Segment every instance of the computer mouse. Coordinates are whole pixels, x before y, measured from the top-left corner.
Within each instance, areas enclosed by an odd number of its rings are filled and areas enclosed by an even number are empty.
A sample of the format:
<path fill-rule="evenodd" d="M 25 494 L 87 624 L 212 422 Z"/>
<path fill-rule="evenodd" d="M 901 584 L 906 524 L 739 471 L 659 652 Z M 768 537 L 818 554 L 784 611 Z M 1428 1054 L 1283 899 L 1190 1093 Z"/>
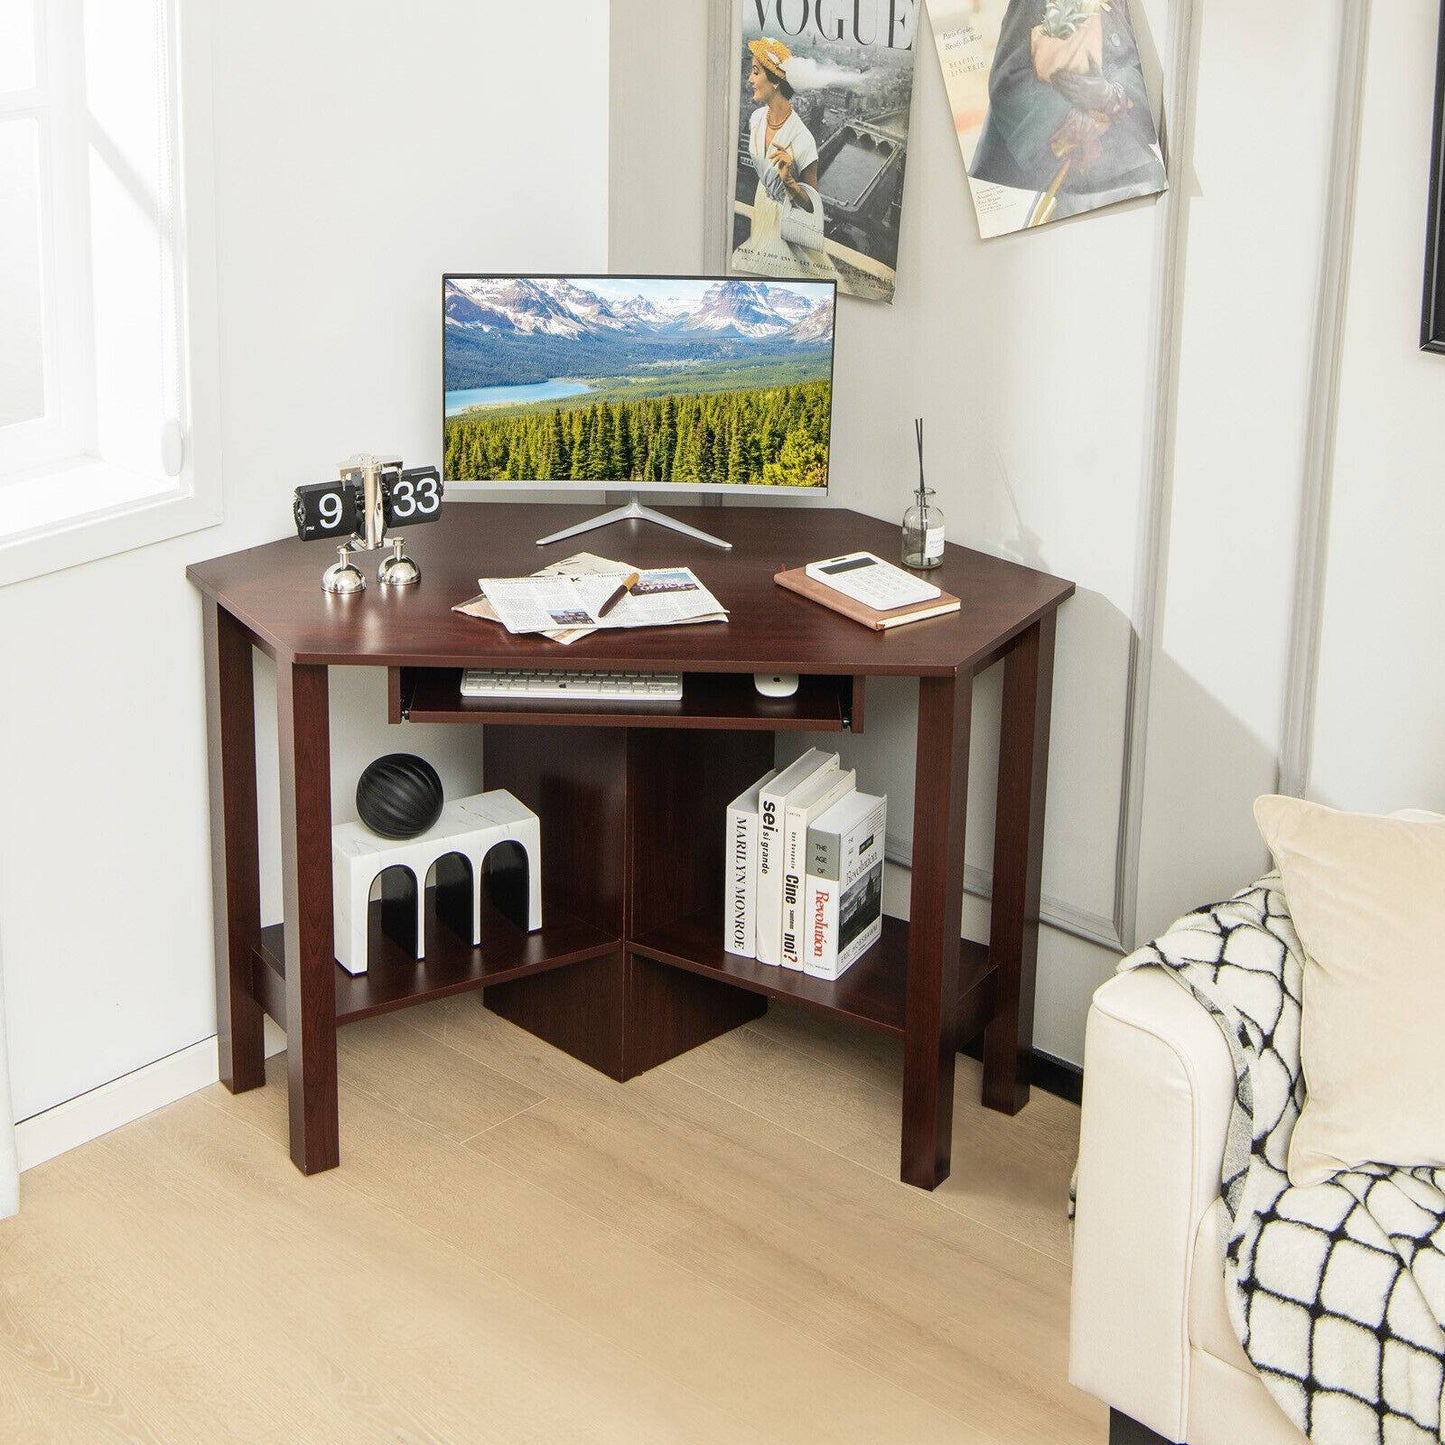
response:
<path fill-rule="evenodd" d="M 756 673 L 753 680 L 756 691 L 763 697 L 774 698 L 782 698 L 792 696 L 798 690 L 799 678 L 797 674 L 772 674 Z"/>

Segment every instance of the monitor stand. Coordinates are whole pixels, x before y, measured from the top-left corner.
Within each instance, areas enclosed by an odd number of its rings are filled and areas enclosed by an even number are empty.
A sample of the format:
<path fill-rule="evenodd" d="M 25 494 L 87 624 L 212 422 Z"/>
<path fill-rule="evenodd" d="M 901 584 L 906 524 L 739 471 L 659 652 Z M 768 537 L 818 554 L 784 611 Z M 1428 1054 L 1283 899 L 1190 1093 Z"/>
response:
<path fill-rule="evenodd" d="M 629 503 L 576 525 L 538 539 L 537 545 L 541 546 L 573 537 L 614 523 L 633 519 L 651 522 L 720 548 L 730 550 L 733 544 L 641 504 L 637 495 L 633 494 Z"/>

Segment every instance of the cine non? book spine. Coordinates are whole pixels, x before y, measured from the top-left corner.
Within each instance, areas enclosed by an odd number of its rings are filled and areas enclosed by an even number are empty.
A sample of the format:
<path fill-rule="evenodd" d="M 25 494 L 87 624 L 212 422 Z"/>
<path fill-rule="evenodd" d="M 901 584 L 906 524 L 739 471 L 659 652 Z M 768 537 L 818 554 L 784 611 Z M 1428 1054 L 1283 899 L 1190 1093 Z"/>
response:
<path fill-rule="evenodd" d="M 836 772 L 839 765 L 838 754 L 814 748 L 783 770 L 761 789 L 758 843 L 758 873 L 756 939 L 756 957 L 759 962 L 781 965 L 784 858 L 784 824 L 786 808 L 793 793 L 820 772 Z"/>

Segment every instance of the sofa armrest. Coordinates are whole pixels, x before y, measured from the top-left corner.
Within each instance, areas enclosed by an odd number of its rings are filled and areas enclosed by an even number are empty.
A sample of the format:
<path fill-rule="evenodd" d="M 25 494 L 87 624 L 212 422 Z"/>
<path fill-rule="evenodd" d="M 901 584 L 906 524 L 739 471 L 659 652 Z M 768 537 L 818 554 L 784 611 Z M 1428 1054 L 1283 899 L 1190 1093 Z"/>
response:
<path fill-rule="evenodd" d="M 1182 1441 L 1188 1416 L 1189 1369 L 1188 1306 L 1193 1248 L 1200 1221 L 1217 1196 L 1235 1080 L 1230 1054 L 1216 1022 L 1180 984 L 1155 967 L 1120 974 L 1096 991 L 1088 1018 L 1073 1260 L 1070 1381 L 1172 1441 Z"/>

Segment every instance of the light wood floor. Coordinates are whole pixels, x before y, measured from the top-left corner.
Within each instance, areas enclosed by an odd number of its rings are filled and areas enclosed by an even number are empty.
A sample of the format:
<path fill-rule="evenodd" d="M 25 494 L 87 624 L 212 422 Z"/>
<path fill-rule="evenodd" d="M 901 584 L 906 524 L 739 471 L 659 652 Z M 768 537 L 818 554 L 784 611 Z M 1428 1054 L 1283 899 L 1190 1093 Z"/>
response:
<path fill-rule="evenodd" d="M 269 1087 L 234 1098 L 217 1085 L 25 1174 L 20 1217 L 0 1224 L 0 1441 L 13 1442 L 463 1442 L 745 1445 L 982 1442 L 1101 1445 L 1106 1412 L 1066 1383 L 1068 1245 L 1063 1206 L 1077 1139 L 1078 1110 L 1040 1092 L 1015 1121 L 979 1110 L 977 1066 L 961 1058 L 952 1178 L 931 1196 L 897 1183 L 899 1060 L 896 1046 L 784 1009 L 625 1085 L 617 1085 L 489 1014 L 468 996 L 355 1025 L 340 1034 L 342 1168 L 307 1180 L 288 1161 L 284 1057 L 273 1061 Z"/>

